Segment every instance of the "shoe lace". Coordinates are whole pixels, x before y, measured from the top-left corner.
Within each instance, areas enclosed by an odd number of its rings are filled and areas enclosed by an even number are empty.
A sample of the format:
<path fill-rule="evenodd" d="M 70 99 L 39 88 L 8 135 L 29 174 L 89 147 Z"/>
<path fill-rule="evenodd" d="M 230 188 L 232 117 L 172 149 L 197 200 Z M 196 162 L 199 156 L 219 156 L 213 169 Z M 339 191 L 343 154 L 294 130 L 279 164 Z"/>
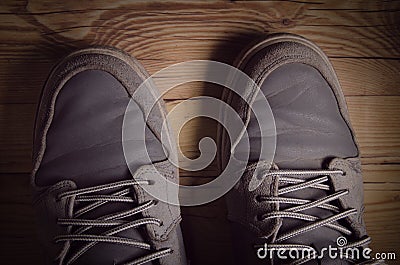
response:
<path fill-rule="evenodd" d="M 327 191 L 331 191 L 329 176 L 335 174 L 344 175 L 345 173 L 340 170 L 273 170 L 267 173 L 267 177 L 279 176 L 278 180 L 279 184 L 277 194 L 279 196 L 257 196 L 256 201 L 260 203 L 279 203 L 288 204 L 289 208 L 275 211 L 257 216 L 258 220 L 262 221 L 275 218 L 289 218 L 307 221 L 307 224 L 277 236 L 273 244 L 267 244 L 270 249 L 284 249 L 288 250 L 295 249 L 300 251 L 306 249 L 315 254 L 318 252 L 312 247 L 300 244 L 285 244 L 284 241 L 322 227 L 327 227 L 348 236 L 353 234 L 352 230 L 336 222 L 352 215 L 357 214 L 357 210 L 353 208 L 347 209 L 342 209 L 332 203 L 341 197 L 345 196 L 350 192 L 347 190 L 340 190 L 321 198 L 314 200 L 291 198 L 286 195 L 288 194 L 297 191 L 309 188 L 317 189 Z M 328 210 L 333 214 L 326 218 L 322 218 L 301 212 L 315 207 Z M 366 236 L 340 248 L 343 250 L 361 247 L 368 245 L 371 241 L 370 237 Z M 313 259 L 309 256 L 294 261 L 293 264 L 303 264 Z M 356 263 L 356 260 L 349 256 L 343 256 L 347 260 Z M 365 264 L 381 264 L 374 260 L 373 263 L 362 263 Z M 298 178 L 295 176 L 305 176 L 306 178 Z M 256 249 L 263 246 L 255 245 Z"/>
<path fill-rule="evenodd" d="M 109 202 L 132 203 L 137 202 L 129 195 L 132 191 L 132 187 L 136 185 L 151 185 L 150 181 L 142 180 L 126 180 L 108 184 L 59 193 L 58 200 L 75 197 L 75 202 L 79 202 L 88 203 L 83 207 L 73 212 L 72 218 L 59 218 L 57 224 L 70 227 L 68 234 L 56 236 L 55 243 L 67 242 L 69 247 L 71 242 L 84 242 L 85 244 L 76 251 L 68 260 L 65 264 L 69 265 L 94 246 L 99 243 L 115 243 L 147 250 L 151 250 L 151 253 L 124 264 L 122 265 L 137 265 L 146 263 L 150 261 L 164 257 L 172 253 L 172 249 L 168 248 L 158 250 L 152 249 L 151 245 L 145 242 L 141 242 L 130 238 L 115 236 L 116 234 L 128 229 L 137 228 L 144 225 L 154 225 L 163 226 L 162 221 L 156 218 L 147 217 L 143 218 L 139 218 L 133 221 L 126 219 L 140 213 L 156 205 L 158 201 L 154 200 L 148 201 L 131 209 L 102 216 L 95 219 L 84 219 L 80 217 L 85 214 Z M 93 228 L 110 228 L 99 234 L 90 234 L 84 233 Z M 107 195 L 101 194 L 94 194 L 105 190 L 114 190 L 111 194 Z"/>

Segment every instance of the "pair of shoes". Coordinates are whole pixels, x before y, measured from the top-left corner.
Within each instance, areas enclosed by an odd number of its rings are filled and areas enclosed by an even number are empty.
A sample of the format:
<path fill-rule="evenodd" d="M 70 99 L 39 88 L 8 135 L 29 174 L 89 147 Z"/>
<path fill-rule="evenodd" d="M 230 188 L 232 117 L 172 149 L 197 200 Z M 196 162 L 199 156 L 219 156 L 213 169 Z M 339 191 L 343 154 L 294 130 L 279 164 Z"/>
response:
<path fill-rule="evenodd" d="M 45 85 L 38 110 L 35 126 L 32 181 L 34 192 L 34 204 L 37 210 L 40 236 L 45 248 L 49 264 L 187 264 L 180 224 L 181 219 L 179 206 L 157 200 L 144 190 L 143 185 L 153 185 L 162 193 L 165 184 L 146 181 L 145 174 L 160 174 L 174 183 L 178 183 L 178 171 L 164 153 L 175 147 L 162 141 L 161 134 L 171 135 L 170 129 L 165 125 L 165 107 L 158 101 L 146 119 L 142 113 L 152 101 L 152 92 L 130 100 L 140 85 L 148 76 L 142 66 L 129 55 L 112 48 L 89 48 L 72 53 L 56 66 Z M 266 158 L 260 157 L 260 127 L 246 104 L 230 91 L 225 92 L 223 98 L 248 124 L 247 128 L 250 142 L 250 161 L 239 183 L 227 194 L 228 218 L 232 223 L 235 252 L 237 264 L 275 264 L 293 262 L 297 264 L 339 263 L 326 257 L 318 259 L 294 258 L 283 260 L 275 256 L 265 258 L 266 246 L 285 249 L 312 249 L 319 251 L 329 245 L 336 246 L 336 239 L 345 236 L 350 242 L 343 248 L 352 247 L 361 249 L 369 243 L 362 217 L 363 208 L 362 181 L 358 149 L 349 120 L 345 102 L 336 76 L 327 58 L 316 45 L 298 36 L 285 34 L 271 36 L 249 49 L 240 59 L 238 67 L 255 80 L 268 100 L 275 119 L 277 136 L 276 151 L 272 166 L 258 162 Z M 124 154 L 122 126 L 129 127 L 129 141 L 136 156 L 127 162 Z M 260 186 L 251 191 L 247 188 L 255 171 L 264 179 Z M 219 159 L 224 166 L 233 153 L 225 148 Z M 129 103 L 131 120 L 124 124 L 124 116 Z M 230 145 L 221 134 L 221 146 Z M 252 87 L 245 87 L 247 93 L 254 92 Z"/>

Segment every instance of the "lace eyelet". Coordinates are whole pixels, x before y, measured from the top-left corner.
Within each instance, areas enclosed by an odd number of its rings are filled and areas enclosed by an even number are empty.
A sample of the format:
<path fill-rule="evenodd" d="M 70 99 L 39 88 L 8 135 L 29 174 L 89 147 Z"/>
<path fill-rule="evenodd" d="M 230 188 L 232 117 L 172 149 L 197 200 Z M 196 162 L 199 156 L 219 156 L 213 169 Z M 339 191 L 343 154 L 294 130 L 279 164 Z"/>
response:
<path fill-rule="evenodd" d="M 256 214 L 255 220 L 259 222 L 264 221 L 263 215 L 259 215 L 261 214 L 257 215 Z"/>
<path fill-rule="evenodd" d="M 254 201 L 258 203 L 262 202 L 263 200 L 262 201 L 262 196 L 261 195 L 257 195 L 255 196 L 254 197 Z"/>
<path fill-rule="evenodd" d="M 160 227 L 164 226 L 164 222 L 162 221 L 159 222 L 159 227 Z"/>

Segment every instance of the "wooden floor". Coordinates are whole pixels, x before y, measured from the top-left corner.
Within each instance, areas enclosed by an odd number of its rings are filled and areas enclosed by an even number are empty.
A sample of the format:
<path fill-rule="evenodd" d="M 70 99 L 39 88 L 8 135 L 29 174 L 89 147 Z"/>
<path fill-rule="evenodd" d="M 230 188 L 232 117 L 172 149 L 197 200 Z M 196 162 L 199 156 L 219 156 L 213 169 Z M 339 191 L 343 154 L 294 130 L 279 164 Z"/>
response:
<path fill-rule="evenodd" d="M 138 2 L 123 0 L 82 1 L 42 0 L 3 0 L 0 4 L 0 204 L 1 264 L 40 264 L 41 256 L 35 234 L 28 182 L 31 165 L 32 130 L 36 106 L 41 88 L 51 67 L 63 56 L 74 49 L 96 44 L 115 46 L 132 54 L 152 73 L 174 63 L 195 59 L 215 60 L 231 64 L 236 56 L 251 40 L 274 32 L 289 32 L 302 35 L 316 42 L 330 57 L 340 79 L 350 110 L 350 114 L 361 148 L 364 177 L 367 228 L 372 238 L 375 251 L 396 251 L 400 256 L 400 1 L 367 0 L 345 1 L 313 0 L 301 1 L 232 2 L 224 1 L 202 2 Z M 232 259 L 229 249 L 230 241 L 223 199 L 204 206 L 183 209 L 183 228 L 189 256 L 194 264 L 231 264 Z M 204 136 L 216 137 L 216 123 L 207 119 L 198 119 L 187 124 L 181 134 L 180 145 L 186 155 L 194 158 L 198 153 L 197 142 Z M 221 88 L 204 84 L 193 84 L 178 87 L 164 96 L 169 108 L 183 100 L 199 95 L 220 96 Z M 181 172 L 181 182 L 189 185 L 204 182 L 217 176 L 218 172 L 214 163 L 202 172 L 196 173 Z"/>

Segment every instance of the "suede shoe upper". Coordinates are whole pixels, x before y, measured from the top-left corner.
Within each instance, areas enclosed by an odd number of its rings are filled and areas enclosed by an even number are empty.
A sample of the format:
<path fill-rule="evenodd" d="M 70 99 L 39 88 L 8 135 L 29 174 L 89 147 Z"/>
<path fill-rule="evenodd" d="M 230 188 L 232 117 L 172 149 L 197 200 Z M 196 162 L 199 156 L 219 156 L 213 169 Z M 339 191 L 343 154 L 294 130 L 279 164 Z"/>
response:
<path fill-rule="evenodd" d="M 314 44 L 298 36 L 284 34 L 272 36 L 252 48 L 240 61 L 239 68 L 249 75 L 261 89 L 271 108 L 275 120 L 276 130 L 276 152 L 271 166 L 266 157 L 260 157 L 261 135 L 271 136 L 267 133 L 262 134 L 259 124 L 250 108 L 238 97 L 227 91 L 223 97 L 238 113 L 248 125 L 247 130 L 250 143 L 250 163 L 238 184 L 227 195 L 228 217 L 232 222 L 235 252 L 237 256 L 238 264 L 284 264 L 294 262 L 298 264 L 348 264 L 349 259 L 325 256 L 312 258 L 296 257 L 280 258 L 276 255 L 260 257 L 257 254 L 263 254 L 265 244 L 282 249 L 309 249 L 319 253 L 326 247 L 338 247 L 337 239 L 343 236 L 348 240 L 349 245 L 361 249 L 371 241 L 366 234 L 363 218 L 363 188 L 358 149 L 351 126 L 343 94 L 333 68 L 325 54 Z M 264 180 L 256 190 L 249 190 L 250 180 L 255 177 Z M 252 87 L 245 87 L 244 95 L 253 95 L 256 88 Z M 228 159 L 230 150 L 224 149 L 222 161 Z M 240 143 L 234 152 L 243 153 Z M 257 109 L 258 114 L 268 110 Z M 253 107 L 262 105 L 254 102 Z"/>
<path fill-rule="evenodd" d="M 162 103 L 157 103 L 153 114 L 145 122 L 143 112 L 144 106 L 151 104 L 145 95 L 137 97 L 130 104 L 130 120 L 124 123 L 127 134 L 124 140 L 129 146 L 130 153 L 128 162 L 124 155 L 122 132 L 125 112 L 132 95 L 147 75 L 138 62 L 129 56 L 117 50 L 108 48 L 93 48 L 76 52 L 66 58 L 54 69 L 45 86 L 38 112 L 35 135 L 34 166 L 32 182 L 35 193 L 35 203 L 38 213 L 38 222 L 41 238 L 48 254 L 47 261 L 52 264 L 152 264 L 157 261 L 161 264 L 185 264 L 184 248 L 179 223 L 181 219 L 179 207 L 160 202 L 145 192 L 139 184 L 150 185 L 146 180 L 146 174 L 152 173 L 161 175 L 177 183 L 177 170 L 166 158 L 160 138 L 160 129 L 165 116 Z M 161 191 L 164 183 L 154 183 Z"/>

